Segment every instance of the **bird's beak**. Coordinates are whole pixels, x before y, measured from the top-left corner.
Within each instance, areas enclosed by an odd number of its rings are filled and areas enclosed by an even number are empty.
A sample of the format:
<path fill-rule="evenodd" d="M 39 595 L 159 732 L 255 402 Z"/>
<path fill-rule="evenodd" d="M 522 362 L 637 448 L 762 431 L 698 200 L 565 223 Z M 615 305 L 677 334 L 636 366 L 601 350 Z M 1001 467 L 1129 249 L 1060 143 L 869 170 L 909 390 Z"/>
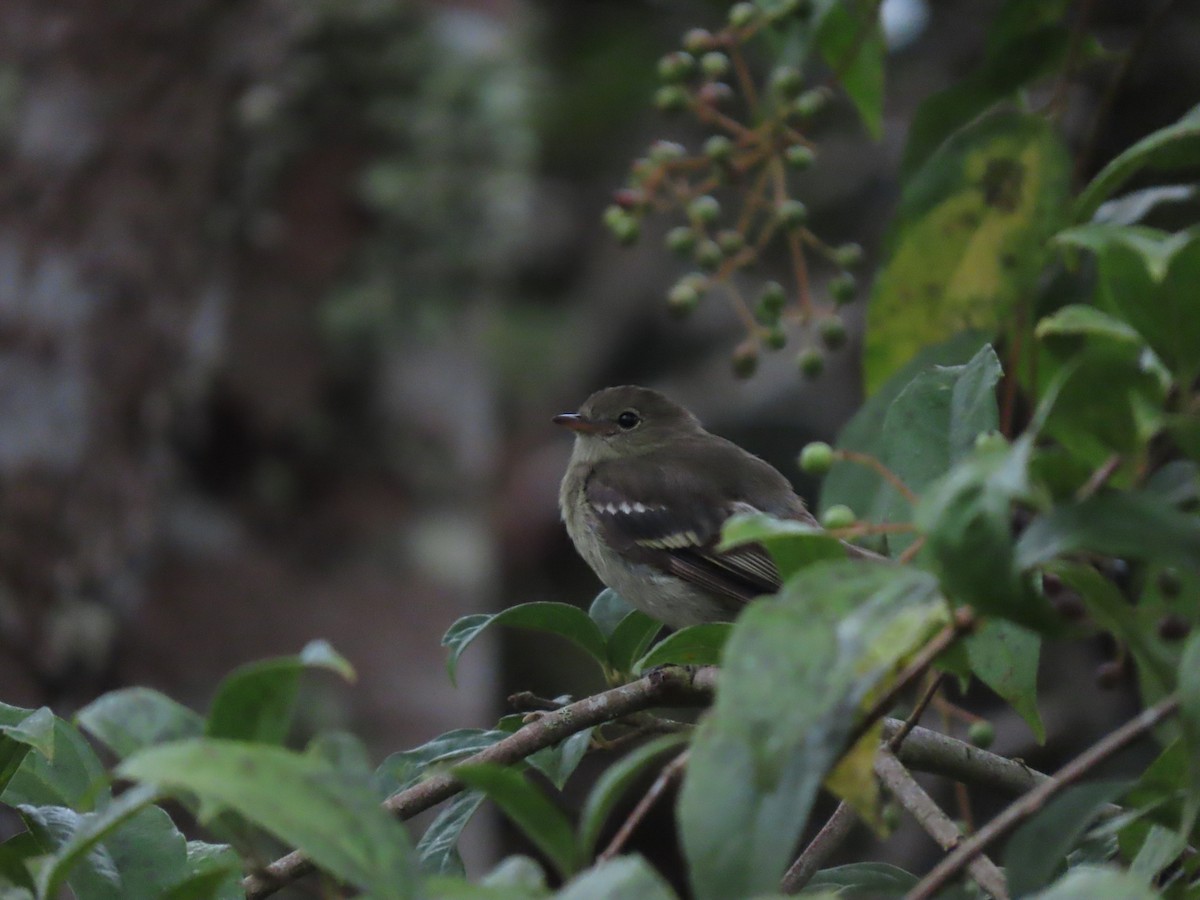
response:
<path fill-rule="evenodd" d="M 604 423 L 595 421 L 576 413 L 557 414 L 553 419 L 554 424 L 560 425 L 579 433 L 598 433 L 606 429 Z"/>

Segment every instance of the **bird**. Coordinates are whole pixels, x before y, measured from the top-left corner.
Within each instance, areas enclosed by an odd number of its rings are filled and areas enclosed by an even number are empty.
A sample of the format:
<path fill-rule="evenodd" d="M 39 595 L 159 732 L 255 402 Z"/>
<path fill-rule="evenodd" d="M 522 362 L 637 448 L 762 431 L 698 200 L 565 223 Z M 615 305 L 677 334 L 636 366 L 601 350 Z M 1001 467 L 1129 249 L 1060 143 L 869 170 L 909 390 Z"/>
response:
<path fill-rule="evenodd" d="M 575 547 L 603 583 L 636 608 L 673 628 L 733 620 L 749 601 L 780 589 L 780 573 L 766 550 L 757 543 L 719 551 L 722 526 L 733 514 L 758 512 L 814 525 L 818 523 L 785 476 L 765 461 L 729 441 L 706 430 L 694 414 L 656 390 L 624 384 L 595 392 L 574 412 L 554 416 L 553 422 L 574 432 L 574 447 L 560 488 L 559 507 L 566 530 Z"/>

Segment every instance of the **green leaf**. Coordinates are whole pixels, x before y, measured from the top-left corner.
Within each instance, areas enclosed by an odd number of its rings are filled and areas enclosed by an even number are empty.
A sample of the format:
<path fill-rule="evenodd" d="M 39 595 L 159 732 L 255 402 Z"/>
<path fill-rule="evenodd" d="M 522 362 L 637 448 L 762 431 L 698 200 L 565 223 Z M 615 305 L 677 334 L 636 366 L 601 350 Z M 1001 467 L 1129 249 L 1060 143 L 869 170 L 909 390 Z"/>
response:
<path fill-rule="evenodd" d="M 1085 248 L 1096 254 L 1099 264 L 1099 293 L 1101 302 L 1124 319 L 1141 335 L 1160 358 L 1183 382 L 1188 383 L 1200 370 L 1200 318 L 1195 315 L 1195 285 L 1200 278 L 1200 231 L 1192 230 L 1173 234 L 1142 226 L 1088 224 L 1065 231 L 1058 236 L 1059 243 Z"/>
<path fill-rule="evenodd" d="M 1092 306 L 1068 305 L 1039 321 L 1034 334 L 1039 339 L 1063 337 L 1084 337 L 1097 338 L 1138 351 L 1144 344 L 1144 338 L 1126 322 Z"/>
<path fill-rule="evenodd" d="M 734 625 L 723 659 L 722 683 L 713 710 L 697 729 L 679 804 L 683 843 L 697 900 L 749 896 L 774 889 L 793 852 L 821 783 L 845 748 L 859 704 L 884 683 L 903 659 L 926 640 L 931 629 L 945 620 L 945 609 L 932 576 L 914 569 L 860 560 L 820 562 L 791 577 L 779 595 L 749 605 Z"/>
<path fill-rule="evenodd" d="M 686 743 L 689 736 L 685 733 L 680 732 L 662 735 L 643 744 L 606 767 L 590 791 L 579 819 L 578 840 L 582 858 L 590 858 L 595 850 L 603 825 L 620 799 L 637 781 L 651 764 L 660 759 L 665 752 Z"/>
<path fill-rule="evenodd" d="M 877 141 L 881 137 L 884 85 L 884 58 L 886 49 L 878 20 L 878 5 L 867 2 L 844 2 L 824 0 L 815 8 L 814 22 L 817 47 L 857 109 L 870 136 Z"/>
<path fill-rule="evenodd" d="M 662 629 L 662 623 L 637 610 L 633 610 L 619 623 L 610 636 L 608 643 L 609 664 L 617 672 L 633 672 L 634 663 L 645 654 L 647 649 Z"/>
<path fill-rule="evenodd" d="M 417 883 L 414 862 L 404 829 L 379 806 L 369 777 L 360 772 L 338 769 L 319 758 L 272 746 L 203 737 L 155 746 L 129 757 L 116 769 L 118 777 L 154 784 L 164 789 L 195 794 L 208 807 L 228 807 L 310 857 L 318 867 L 381 898 L 403 898 L 415 896 Z"/>
<path fill-rule="evenodd" d="M 54 743 L 55 717 L 49 708 L 43 707 L 36 710 L 28 710 L 0 703 L 0 793 L 2 793 L 21 766 L 31 748 L 47 759 L 53 759 Z"/>
<path fill-rule="evenodd" d="M 670 664 L 683 665 L 713 665 L 718 663 L 732 626 L 728 623 L 708 623 L 686 627 L 676 631 L 660 642 L 648 653 L 634 664 L 634 672 L 639 674 L 657 666 Z"/>
<path fill-rule="evenodd" d="M 190 840 L 187 844 L 186 875 L 170 888 L 164 900 L 243 900 L 245 893 L 241 887 L 242 864 L 239 856 L 230 846 Z"/>
<path fill-rule="evenodd" d="M 1041 639 L 1039 635 L 1013 623 L 1002 620 L 988 620 L 977 632 L 966 639 L 965 643 L 972 672 L 1016 710 L 1028 724 L 1039 744 L 1045 743 L 1045 730 L 1037 705 L 1037 678 Z"/>
<path fill-rule="evenodd" d="M 1098 782 L 1070 788 L 1017 830 L 1007 843 L 1004 859 L 1010 890 L 1013 896 L 1024 896 L 1048 884 L 1058 871 L 1065 867 L 1066 857 L 1083 835 L 1087 828 L 1107 805 L 1124 792 L 1128 785 L 1123 783 Z"/>
<path fill-rule="evenodd" d="M 413 749 L 393 753 L 382 762 L 376 772 L 376 778 L 386 796 L 408 788 L 417 783 L 430 766 L 458 759 L 476 753 L 509 736 L 511 732 L 497 729 L 489 730 L 466 728 L 449 731 Z"/>
<path fill-rule="evenodd" d="M 771 556 L 784 580 L 810 564 L 824 560 L 846 558 L 846 550 L 840 541 L 818 526 L 800 521 L 779 519 L 763 513 L 736 514 L 724 523 L 719 550 L 726 550 L 747 544 L 762 544 Z"/>
<path fill-rule="evenodd" d="M 248 664 L 237 669 L 222 681 L 211 707 L 206 727 L 206 736 L 214 738 L 229 738 L 269 744 L 283 744 L 290 727 L 301 674 L 308 668 L 321 668 L 334 672 L 347 680 L 354 680 L 354 673 L 349 664 L 324 641 L 313 641 L 298 656 L 284 657 Z"/>
<path fill-rule="evenodd" d="M 1152 824 L 1143 842 L 1129 868 L 1130 874 L 1140 878 L 1144 884 L 1150 885 L 1160 872 L 1176 860 L 1187 845 L 1186 837 L 1177 831 Z"/>
<path fill-rule="evenodd" d="M 870 302 L 864 362 L 866 387 L 871 393 L 926 345 L 945 339 L 966 327 L 992 332 L 1011 319 L 1013 307 L 1032 292 L 1047 259 L 1047 242 L 1062 222 L 1070 178 L 1069 158 L 1055 129 L 1040 117 L 1001 112 L 978 119 L 943 143 L 906 185 L 890 238 L 888 260 L 876 281 Z"/>
<path fill-rule="evenodd" d="M 574 772 L 590 747 L 593 728 L 587 728 L 575 733 L 551 747 L 544 748 L 526 757 L 526 761 L 540 772 L 557 788 L 561 790 L 569 778 Z"/>
<path fill-rule="evenodd" d="M 76 723 L 104 743 L 120 760 L 150 745 L 203 735 L 204 719 L 196 713 L 157 691 L 142 687 L 131 687 L 106 693 L 76 714 Z"/>
<path fill-rule="evenodd" d="M 606 637 L 596 622 L 580 609 L 566 604 L 550 602 L 534 602 L 511 607 L 499 613 L 471 615 L 460 619 L 453 624 L 442 639 L 442 645 L 450 649 L 447 665 L 450 678 L 454 682 L 457 662 L 462 653 L 478 635 L 493 624 L 497 624 L 548 632 L 565 638 L 583 649 L 603 667 L 607 661 Z"/>
<path fill-rule="evenodd" d="M 635 898 L 639 900 L 676 900 L 676 895 L 661 876 L 643 858 L 636 856 L 621 856 L 589 869 L 570 881 L 554 896 L 559 900 L 616 900 L 620 898 Z"/>
<path fill-rule="evenodd" d="M 0 887 L 7 883 L 27 891 L 20 900 L 33 900 L 36 887 L 31 871 L 31 866 L 36 868 L 45 852 L 42 844 L 32 832 L 26 830 L 17 833 L 0 844 Z M 0 891 L 0 897 L 9 900 L 7 896 Z"/>
<path fill-rule="evenodd" d="M 52 741 L 53 759 L 38 753 L 28 753 L 23 755 L 17 768 L 0 793 L 0 801 L 15 806 L 23 804 L 42 807 L 61 806 L 84 812 L 103 805 L 109 797 L 107 774 L 103 765 L 83 736 L 69 723 L 55 716 L 52 727 L 52 737 L 46 739 L 43 734 L 44 723 L 37 726 L 38 741 L 47 747 Z"/>
<path fill-rule="evenodd" d="M 563 813 L 536 787 L 515 770 L 494 764 L 473 764 L 456 767 L 453 774 L 468 786 L 484 792 L 519 829 L 550 861 L 563 877 L 568 877 L 575 871 L 578 852 L 571 826 Z"/>
<path fill-rule="evenodd" d="M 1090 219 L 1102 202 L 1113 194 L 1135 174 L 1144 169 L 1159 171 L 1193 168 L 1200 163 L 1200 104 L 1187 112 L 1178 122 L 1147 135 L 1107 164 L 1085 189 L 1075 202 L 1073 220 L 1081 223 Z"/>
<path fill-rule="evenodd" d="M 1069 554 L 1083 551 L 1187 567 L 1200 567 L 1200 517 L 1171 508 L 1152 495 L 1138 491 L 1095 495 L 1078 503 L 1060 505 L 1034 519 L 1016 544 L 1017 563 L 1023 569 L 1028 569 Z"/>
<path fill-rule="evenodd" d="M 996 103 L 1010 97 L 1022 87 L 1058 69 L 1065 56 L 1069 40 L 1068 31 L 1061 20 L 1068 0 L 1008 0 L 988 31 L 987 46 L 980 66 L 944 90 L 930 96 L 919 106 L 910 126 L 901 171 L 904 179 L 916 171 L 950 134 Z"/>
<path fill-rule="evenodd" d="M 1200 814 L 1200 631 L 1194 631 L 1185 646 L 1178 670 L 1178 687 L 1180 702 L 1180 719 L 1184 745 L 1188 751 L 1188 780 L 1183 823 L 1181 830 L 1184 834 L 1190 833 Z"/>
<path fill-rule="evenodd" d="M 1028 897 L 1028 900 L 1079 900 L 1083 898 L 1090 900 L 1160 900 L 1160 895 L 1142 883 L 1135 877 L 1115 867 L 1107 866 L 1081 865 L 1071 869 L 1061 878 L 1048 888 Z"/>
<path fill-rule="evenodd" d="M 927 488 L 916 509 L 915 523 L 925 534 L 929 554 L 947 595 L 957 602 L 970 603 L 979 610 L 1043 632 L 1061 631 L 1062 623 L 1046 601 L 1036 593 L 1016 565 L 1011 527 L 1011 508 L 1016 501 L 1032 501 L 1034 492 L 1027 476 L 1033 447 L 1032 433 L 1028 433 L 1009 447 L 989 446 L 977 448 L 973 454 Z"/>
<path fill-rule="evenodd" d="M 839 895 L 844 893 L 849 897 L 859 896 L 882 897 L 902 894 L 916 885 L 918 880 L 914 875 L 893 865 L 877 862 L 864 862 L 844 865 L 818 871 L 808 883 L 807 890 L 836 889 Z"/>
<path fill-rule="evenodd" d="M 1161 205 L 1189 203 L 1200 196 L 1200 188 L 1194 185 L 1181 185 L 1177 184 L 1145 188 L 1104 203 L 1096 211 L 1092 218 L 1094 222 L 1118 225 L 1133 225 L 1142 221 Z"/>
<path fill-rule="evenodd" d="M 415 848 L 421 870 L 428 874 L 466 874 L 457 847 L 459 839 L 463 830 L 486 797 L 482 792 L 470 791 L 457 795 L 444 807 L 426 830 Z"/>
<path fill-rule="evenodd" d="M 887 449 L 883 434 L 884 422 L 888 411 L 898 396 L 918 375 L 936 366 L 953 366 L 965 364 L 973 358 L 986 343 L 986 335 L 968 331 L 957 334 L 945 342 L 924 348 L 869 397 L 838 435 L 836 446 L 841 449 L 853 451 L 882 459 Z M 844 504 L 857 512 L 861 518 L 871 521 L 879 521 L 891 490 L 877 473 L 856 463 L 840 461 L 835 464 L 822 483 L 820 509 L 825 510 L 834 505 Z"/>

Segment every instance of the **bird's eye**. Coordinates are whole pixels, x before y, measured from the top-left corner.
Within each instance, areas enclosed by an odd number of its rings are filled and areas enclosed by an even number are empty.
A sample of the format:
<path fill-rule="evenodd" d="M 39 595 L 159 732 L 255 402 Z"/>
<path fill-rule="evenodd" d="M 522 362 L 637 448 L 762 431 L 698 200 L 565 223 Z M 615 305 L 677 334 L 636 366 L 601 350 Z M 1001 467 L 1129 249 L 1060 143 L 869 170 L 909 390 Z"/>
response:
<path fill-rule="evenodd" d="M 630 430 L 640 424 L 641 420 L 637 413 L 631 410 L 626 410 L 617 417 L 617 424 L 624 430 Z"/>

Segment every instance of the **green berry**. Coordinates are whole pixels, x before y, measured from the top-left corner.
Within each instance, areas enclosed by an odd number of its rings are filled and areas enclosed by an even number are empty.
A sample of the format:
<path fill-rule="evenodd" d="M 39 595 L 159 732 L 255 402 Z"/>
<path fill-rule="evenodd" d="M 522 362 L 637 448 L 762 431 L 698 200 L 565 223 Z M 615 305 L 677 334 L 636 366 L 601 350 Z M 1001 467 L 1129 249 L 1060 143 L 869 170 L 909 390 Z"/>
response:
<path fill-rule="evenodd" d="M 898 829 L 902 823 L 902 817 L 897 803 L 886 803 L 881 810 L 881 821 L 888 834 L 892 833 Z"/>
<path fill-rule="evenodd" d="M 725 53 L 718 51 L 711 51 L 704 54 L 700 60 L 700 69 L 708 79 L 721 79 L 730 71 L 731 64 L 729 58 Z"/>
<path fill-rule="evenodd" d="M 654 103 L 657 108 L 664 112 L 673 112 L 680 111 L 686 108 L 688 101 L 688 95 L 685 89 L 677 85 L 667 85 L 658 89 L 655 94 Z"/>
<path fill-rule="evenodd" d="M 1182 582 L 1178 573 L 1175 569 L 1167 568 L 1161 571 L 1157 577 L 1157 586 L 1162 596 L 1168 599 L 1173 599 L 1179 595 L 1183 587 Z"/>
<path fill-rule="evenodd" d="M 655 163 L 662 163 L 677 160 L 686 156 L 686 148 L 676 142 L 660 140 L 654 142 L 649 149 L 648 158 Z"/>
<path fill-rule="evenodd" d="M 779 350 L 785 348 L 787 341 L 787 333 L 783 328 L 776 326 L 767 329 L 762 337 L 763 342 L 766 347 L 771 350 Z"/>
<path fill-rule="evenodd" d="M 783 286 L 776 282 L 772 281 L 764 284 L 759 295 L 759 308 L 765 310 L 770 310 L 776 317 L 783 308 L 786 302 L 786 294 Z"/>
<path fill-rule="evenodd" d="M 998 452 L 1007 449 L 1008 443 L 1005 437 L 999 431 L 986 431 L 978 434 L 975 439 L 974 444 L 975 449 L 985 453 Z"/>
<path fill-rule="evenodd" d="M 740 2 L 733 5 L 730 9 L 728 17 L 729 24 L 735 28 L 743 28 L 748 26 L 756 20 L 759 11 L 753 3 L 747 2 Z"/>
<path fill-rule="evenodd" d="M 771 88 L 781 96 L 787 99 L 795 98 L 800 92 L 803 86 L 803 76 L 798 68 L 791 66 L 779 66 L 771 75 Z"/>
<path fill-rule="evenodd" d="M 689 280 L 684 279 L 674 285 L 668 293 L 667 298 L 668 308 L 672 313 L 681 317 L 693 311 L 698 305 L 701 298 L 700 292 Z"/>
<path fill-rule="evenodd" d="M 834 530 L 848 527 L 854 524 L 856 520 L 856 515 L 850 507 L 840 504 L 832 506 L 825 510 L 821 517 L 821 524 L 828 530 Z"/>
<path fill-rule="evenodd" d="M 695 27 L 684 34 L 682 41 L 683 48 L 689 53 L 698 55 L 711 50 L 716 46 L 717 42 L 712 33 L 705 29 Z"/>
<path fill-rule="evenodd" d="M 847 338 L 847 332 L 844 324 L 840 318 L 834 316 L 822 320 L 818 326 L 818 332 L 821 343 L 829 350 L 836 350 L 845 345 Z"/>
<path fill-rule="evenodd" d="M 697 94 L 698 101 L 709 106 L 717 106 L 731 99 L 734 95 L 733 89 L 726 83 L 719 81 L 711 81 L 701 86 Z"/>
<path fill-rule="evenodd" d="M 809 147 L 802 145 L 794 145 L 787 148 L 785 152 L 785 160 L 790 167 L 801 171 L 810 168 L 813 164 L 815 160 L 815 153 Z"/>
<path fill-rule="evenodd" d="M 663 56 L 658 62 L 658 73 L 661 80 L 672 84 L 681 82 L 687 79 L 696 70 L 696 59 L 689 53 L 681 51 L 676 51 Z"/>
<path fill-rule="evenodd" d="M 830 295 L 839 306 L 853 301 L 856 288 L 856 282 L 854 276 L 848 273 L 843 273 L 830 280 L 828 287 Z"/>
<path fill-rule="evenodd" d="M 836 265 L 843 269 L 852 269 L 858 266 L 861 262 L 863 258 L 863 249 L 861 245 L 852 242 L 841 245 L 834 250 L 834 261 Z"/>
<path fill-rule="evenodd" d="M 814 379 L 820 376 L 823 370 L 824 364 L 824 358 L 821 352 L 815 349 L 808 349 L 798 354 L 796 361 L 797 366 L 801 372 L 806 378 Z"/>
<path fill-rule="evenodd" d="M 967 736 L 970 743 L 980 748 L 985 749 L 992 745 L 996 737 L 994 725 L 990 722 L 985 720 L 977 720 L 970 725 L 968 731 Z"/>
<path fill-rule="evenodd" d="M 817 87 L 804 92 L 797 97 L 792 106 L 792 111 L 802 118 L 810 118 L 823 110 L 831 98 L 832 93 L 828 87 Z"/>
<path fill-rule="evenodd" d="M 745 239 L 741 232 L 734 229 L 727 229 L 719 232 L 715 238 L 723 254 L 727 256 L 733 256 L 745 247 Z"/>
<path fill-rule="evenodd" d="M 747 342 L 738 346 L 733 353 L 731 360 L 733 371 L 735 376 L 743 379 L 751 377 L 757 369 L 759 357 L 757 349 L 752 342 Z"/>
<path fill-rule="evenodd" d="M 706 224 L 714 222 L 720 214 L 720 204 L 713 196 L 705 195 L 694 199 L 688 204 L 687 211 L 689 218 L 695 221 Z"/>
<path fill-rule="evenodd" d="M 801 200 L 789 199 L 778 203 L 777 214 L 781 224 L 788 229 L 802 226 L 806 223 L 808 216 L 807 206 Z"/>
<path fill-rule="evenodd" d="M 611 231 L 621 244 L 628 244 L 635 243 L 640 235 L 640 223 L 636 218 L 618 207 L 614 207 L 622 212 L 620 217 L 606 215 L 606 223 Z"/>
<path fill-rule="evenodd" d="M 697 265 L 707 271 L 715 271 L 724 259 L 724 255 L 719 245 L 714 240 L 708 239 L 699 242 L 694 251 L 693 257 Z"/>
<path fill-rule="evenodd" d="M 680 255 L 689 254 L 695 246 L 697 238 L 696 232 L 692 228 L 685 226 L 680 226 L 671 229 L 667 234 L 665 241 L 669 250 Z"/>
<path fill-rule="evenodd" d="M 826 442 L 813 442 L 808 444 L 803 448 L 799 457 L 799 466 L 802 471 L 812 475 L 824 475 L 831 469 L 834 459 L 834 453 L 832 447 Z"/>
<path fill-rule="evenodd" d="M 706 140 L 704 147 L 704 152 L 707 157 L 715 161 L 726 161 L 732 156 L 735 148 L 734 142 L 729 138 L 723 135 L 714 135 Z"/>

